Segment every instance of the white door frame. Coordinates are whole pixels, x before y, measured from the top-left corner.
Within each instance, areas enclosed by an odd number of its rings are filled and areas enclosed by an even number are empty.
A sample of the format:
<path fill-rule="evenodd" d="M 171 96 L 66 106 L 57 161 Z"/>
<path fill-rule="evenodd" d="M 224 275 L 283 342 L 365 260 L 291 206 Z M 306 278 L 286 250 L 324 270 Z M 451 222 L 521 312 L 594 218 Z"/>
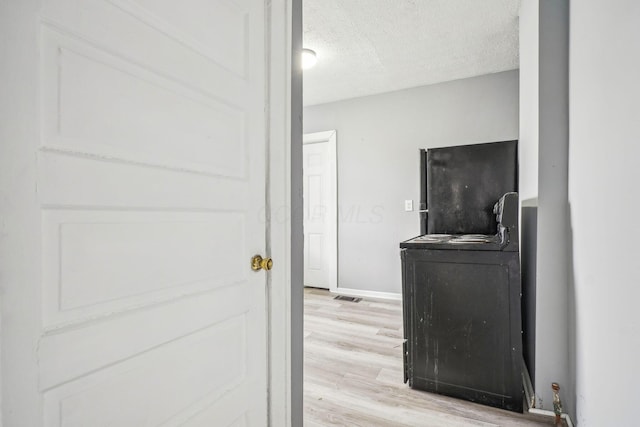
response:
<path fill-rule="evenodd" d="M 296 200 L 292 200 L 292 156 L 295 140 L 292 136 L 292 117 L 302 114 L 301 103 L 291 102 L 296 94 L 291 82 L 299 79 L 301 84 L 301 67 L 292 61 L 294 50 L 301 50 L 301 32 L 296 31 L 297 25 L 301 25 L 302 0 L 271 0 L 268 9 L 270 39 L 267 44 L 269 102 L 267 162 L 267 198 L 265 202 L 265 219 L 267 226 L 267 251 L 275 262 L 267 281 L 268 321 L 268 380 L 269 386 L 268 399 L 269 425 L 290 427 L 302 419 L 301 385 L 302 381 L 302 328 L 292 326 L 302 322 L 302 318 L 293 307 L 302 306 L 301 294 L 298 298 L 292 283 L 298 267 L 291 262 L 295 255 L 292 250 L 292 224 L 294 220 Z M 295 56 L 300 57 L 301 51 Z"/>
<path fill-rule="evenodd" d="M 329 288 L 330 292 L 334 293 L 338 291 L 337 268 L 338 242 L 337 229 L 338 220 L 337 199 L 337 134 L 336 130 L 325 131 L 305 134 L 303 136 L 303 144 L 328 143 L 327 147 L 329 167 L 328 201 L 326 215 L 326 221 L 328 222 L 327 247 L 329 259 Z"/>

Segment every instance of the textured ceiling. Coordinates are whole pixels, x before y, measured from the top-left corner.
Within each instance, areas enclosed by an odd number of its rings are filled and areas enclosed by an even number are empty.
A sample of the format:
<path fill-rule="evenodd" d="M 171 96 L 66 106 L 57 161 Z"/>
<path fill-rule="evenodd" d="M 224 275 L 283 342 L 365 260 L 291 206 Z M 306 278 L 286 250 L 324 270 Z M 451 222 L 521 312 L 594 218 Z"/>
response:
<path fill-rule="evenodd" d="M 304 47 L 315 50 L 319 60 L 315 67 L 304 72 L 304 105 L 312 105 L 497 72 L 518 68 L 518 20 L 519 0 L 303 0 L 304 14 Z"/>

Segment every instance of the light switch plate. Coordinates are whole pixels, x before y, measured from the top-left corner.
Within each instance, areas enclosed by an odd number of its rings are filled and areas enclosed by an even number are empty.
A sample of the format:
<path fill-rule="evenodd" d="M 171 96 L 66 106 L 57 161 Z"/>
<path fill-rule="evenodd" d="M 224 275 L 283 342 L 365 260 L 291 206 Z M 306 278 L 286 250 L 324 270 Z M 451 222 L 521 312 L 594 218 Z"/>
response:
<path fill-rule="evenodd" d="M 409 212 L 413 211 L 413 200 L 405 200 L 405 211 Z"/>

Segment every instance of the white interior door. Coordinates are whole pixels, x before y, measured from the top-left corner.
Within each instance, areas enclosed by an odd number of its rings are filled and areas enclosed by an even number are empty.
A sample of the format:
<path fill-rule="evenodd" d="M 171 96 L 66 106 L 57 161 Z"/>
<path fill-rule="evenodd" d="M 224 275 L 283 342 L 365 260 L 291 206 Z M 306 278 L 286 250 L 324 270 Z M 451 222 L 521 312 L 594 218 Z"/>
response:
<path fill-rule="evenodd" d="M 5 426 L 252 426 L 267 425 L 265 272 L 251 272 L 250 257 L 265 250 L 265 227 L 260 215 L 265 202 L 265 13 L 263 0 L 23 0 L 3 3 L 0 15 L 1 39 L 8 44 L 3 56 L 2 145 L 0 156 L 2 213 L 1 224 L 3 417 Z"/>
<path fill-rule="evenodd" d="M 337 194 L 336 159 L 336 131 L 328 131 L 309 134 L 305 134 L 303 140 L 303 180 L 304 218 L 304 285 L 308 286 L 336 290 L 337 286 Z"/>

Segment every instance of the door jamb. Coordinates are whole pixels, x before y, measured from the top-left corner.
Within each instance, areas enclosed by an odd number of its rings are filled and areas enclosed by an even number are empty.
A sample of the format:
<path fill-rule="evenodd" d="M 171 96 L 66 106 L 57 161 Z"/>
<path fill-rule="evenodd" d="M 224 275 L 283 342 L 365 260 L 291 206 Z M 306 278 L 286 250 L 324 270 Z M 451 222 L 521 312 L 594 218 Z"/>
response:
<path fill-rule="evenodd" d="M 302 345 L 303 341 L 302 326 L 303 317 L 302 266 L 301 250 L 302 237 L 302 70 L 295 58 L 300 58 L 302 46 L 302 0 L 265 0 L 268 37 L 266 43 L 268 115 L 266 132 L 267 144 L 267 176 L 265 208 L 266 250 L 274 260 L 274 266 L 267 278 L 267 334 L 268 352 L 267 356 L 268 382 L 268 425 L 288 427 L 302 425 Z"/>

